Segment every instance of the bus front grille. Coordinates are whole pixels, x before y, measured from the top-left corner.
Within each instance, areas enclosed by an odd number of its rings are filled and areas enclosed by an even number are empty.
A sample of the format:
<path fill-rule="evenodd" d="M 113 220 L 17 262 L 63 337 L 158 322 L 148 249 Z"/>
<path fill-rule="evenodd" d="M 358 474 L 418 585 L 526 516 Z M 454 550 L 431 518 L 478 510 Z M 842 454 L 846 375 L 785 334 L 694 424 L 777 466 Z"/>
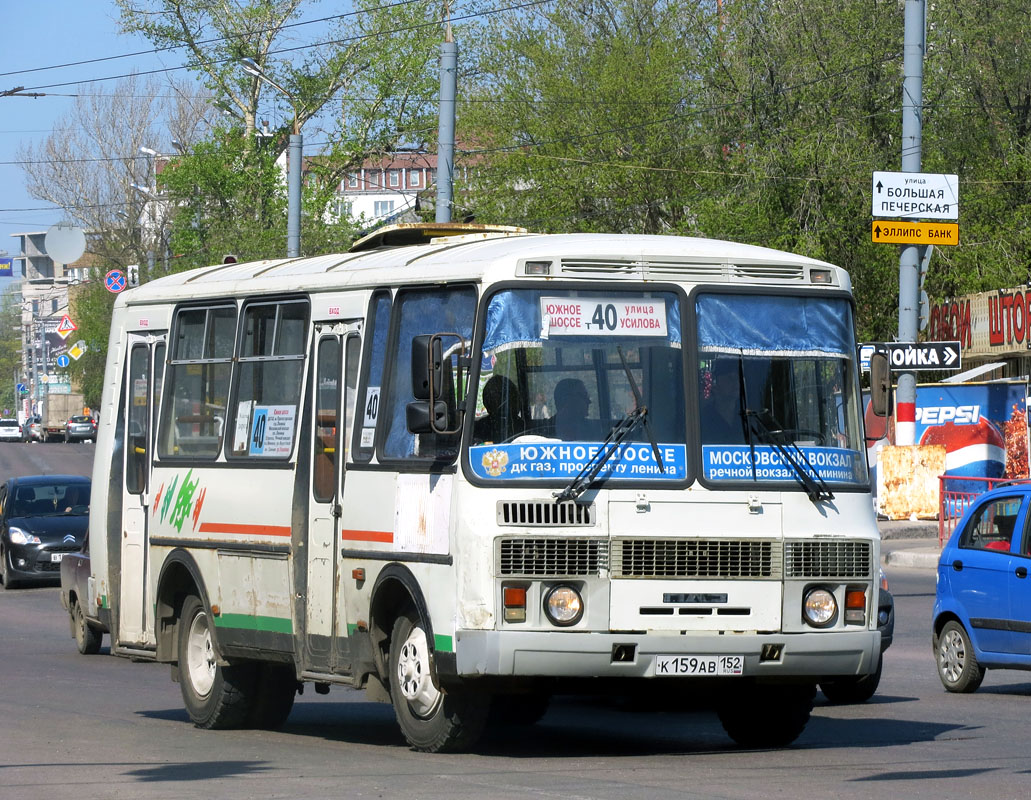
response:
<path fill-rule="evenodd" d="M 806 540 L 797 540 L 784 542 L 785 577 L 808 579 L 818 578 L 855 579 L 869 578 L 872 574 L 871 553 L 871 543 L 866 541 Z"/>
<path fill-rule="evenodd" d="M 604 539 L 527 537 L 523 538 L 502 538 L 497 541 L 498 576 L 556 577 L 566 577 L 596 575 L 607 566 L 607 543 Z"/>
<path fill-rule="evenodd" d="M 615 539 L 612 543 L 612 576 L 618 578 L 779 579 L 782 573 L 780 544 L 773 540 L 689 539 L 665 539 Z"/>
<path fill-rule="evenodd" d="M 595 522 L 594 505 L 571 502 L 557 502 L 549 500 L 546 501 L 497 501 L 497 525 L 502 526 L 543 527 L 579 527 L 593 526 Z"/>

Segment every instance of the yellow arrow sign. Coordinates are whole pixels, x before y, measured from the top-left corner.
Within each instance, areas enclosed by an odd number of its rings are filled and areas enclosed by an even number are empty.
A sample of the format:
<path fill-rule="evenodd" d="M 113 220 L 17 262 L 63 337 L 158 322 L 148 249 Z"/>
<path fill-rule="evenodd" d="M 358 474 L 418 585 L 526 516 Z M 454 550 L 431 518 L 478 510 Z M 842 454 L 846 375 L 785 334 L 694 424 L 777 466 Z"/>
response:
<path fill-rule="evenodd" d="M 958 245 L 959 241 L 959 227 L 957 223 L 910 222 L 902 221 L 880 221 L 874 220 L 872 224 L 872 241 L 878 243 L 909 244 Z"/>

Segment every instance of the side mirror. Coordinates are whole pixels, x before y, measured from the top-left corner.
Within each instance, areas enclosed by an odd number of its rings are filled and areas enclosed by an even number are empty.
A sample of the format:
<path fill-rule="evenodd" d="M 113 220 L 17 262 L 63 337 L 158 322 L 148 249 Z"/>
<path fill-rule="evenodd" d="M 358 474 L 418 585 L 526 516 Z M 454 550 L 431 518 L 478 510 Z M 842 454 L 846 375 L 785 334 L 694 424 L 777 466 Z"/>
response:
<path fill-rule="evenodd" d="M 890 366 L 887 354 L 883 352 L 874 352 L 870 358 L 871 404 L 872 413 L 878 417 L 887 417 L 891 409 L 892 386 Z"/>
<path fill-rule="evenodd" d="M 411 378 L 413 395 L 418 400 L 431 400 L 431 386 L 439 398 L 443 383 L 443 367 L 442 344 L 439 335 L 420 335 L 413 337 L 411 357 Z"/>
<path fill-rule="evenodd" d="M 406 424 L 409 431 L 416 434 L 426 434 L 439 432 L 448 428 L 448 405 L 443 401 L 439 400 L 432 404 L 432 415 L 431 415 L 431 402 L 423 400 L 406 404 Z"/>

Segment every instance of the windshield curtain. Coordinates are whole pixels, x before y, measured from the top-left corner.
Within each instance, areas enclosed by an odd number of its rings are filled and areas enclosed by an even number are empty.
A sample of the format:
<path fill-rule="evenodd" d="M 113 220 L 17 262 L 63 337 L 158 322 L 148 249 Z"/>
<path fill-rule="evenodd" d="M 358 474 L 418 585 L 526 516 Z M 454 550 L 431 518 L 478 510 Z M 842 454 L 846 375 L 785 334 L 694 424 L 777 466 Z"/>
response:
<path fill-rule="evenodd" d="M 680 480 L 686 476 L 686 424 L 680 302 L 672 291 L 574 290 L 556 286 L 543 289 L 510 289 L 494 293 L 487 308 L 480 367 L 476 413 L 471 432 L 470 465 L 473 475 L 484 480 L 530 479 L 568 481 L 595 455 L 612 428 L 637 407 L 630 376 L 640 391 L 663 464 L 658 466 L 644 425 L 636 426 L 599 473 L 598 478 Z"/>
<path fill-rule="evenodd" d="M 855 349 L 851 304 L 843 298 L 702 294 L 696 300 L 699 356 L 699 427 L 702 445 L 702 476 L 711 481 L 797 483 L 797 471 L 785 460 L 784 447 L 788 448 L 802 467 L 831 484 L 868 484 L 868 475 L 859 416 L 860 407 L 855 378 Z"/>

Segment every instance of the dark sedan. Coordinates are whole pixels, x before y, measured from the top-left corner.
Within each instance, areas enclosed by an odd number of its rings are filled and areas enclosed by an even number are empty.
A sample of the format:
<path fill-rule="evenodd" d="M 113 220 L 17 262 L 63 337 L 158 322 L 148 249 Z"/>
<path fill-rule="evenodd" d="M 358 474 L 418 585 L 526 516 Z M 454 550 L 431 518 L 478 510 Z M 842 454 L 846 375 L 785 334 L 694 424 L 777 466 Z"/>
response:
<path fill-rule="evenodd" d="M 65 437 L 67 442 L 80 442 L 88 440 L 95 442 L 97 433 L 97 424 L 95 420 L 88 416 L 84 415 L 77 415 L 70 418 L 66 423 L 66 433 Z"/>
<path fill-rule="evenodd" d="M 68 475 L 41 475 L 11 478 L 0 486 L 0 577 L 6 590 L 24 583 L 57 582 L 60 576 L 60 563 L 65 554 L 81 549 L 87 530 L 91 483 L 88 478 Z"/>

